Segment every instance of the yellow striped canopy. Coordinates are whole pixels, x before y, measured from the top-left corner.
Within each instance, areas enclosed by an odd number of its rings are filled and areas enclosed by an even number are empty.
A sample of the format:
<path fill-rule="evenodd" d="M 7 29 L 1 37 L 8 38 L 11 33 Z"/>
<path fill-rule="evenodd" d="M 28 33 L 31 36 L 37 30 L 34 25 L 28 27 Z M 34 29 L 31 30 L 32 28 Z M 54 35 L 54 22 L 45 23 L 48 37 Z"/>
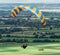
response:
<path fill-rule="evenodd" d="M 28 10 L 35 14 L 38 18 L 38 21 L 41 21 L 41 24 L 42 22 L 45 27 L 46 25 L 45 18 L 42 13 L 42 11 L 40 11 L 36 8 L 31 6 L 19 5 L 21 6 L 17 7 L 16 8 L 12 10 L 12 14 L 11 15 L 12 17 L 16 17 L 20 12 L 24 10 Z"/>

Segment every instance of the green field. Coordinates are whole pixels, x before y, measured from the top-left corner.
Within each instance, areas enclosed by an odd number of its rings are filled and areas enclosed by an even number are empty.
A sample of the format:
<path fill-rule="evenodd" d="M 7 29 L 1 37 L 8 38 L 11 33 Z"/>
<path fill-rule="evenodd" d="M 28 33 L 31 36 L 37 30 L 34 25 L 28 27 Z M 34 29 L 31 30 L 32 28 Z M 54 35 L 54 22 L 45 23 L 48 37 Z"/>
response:
<path fill-rule="evenodd" d="M 60 55 L 60 43 L 29 43 L 27 48 L 25 49 L 24 50 L 21 46 L 21 44 L 16 44 L 12 45 L 10 42 L 7 46 L 7 44 L 3 44 L 3 46 L 1 42 L 0 47 L 0 55 Z"/>

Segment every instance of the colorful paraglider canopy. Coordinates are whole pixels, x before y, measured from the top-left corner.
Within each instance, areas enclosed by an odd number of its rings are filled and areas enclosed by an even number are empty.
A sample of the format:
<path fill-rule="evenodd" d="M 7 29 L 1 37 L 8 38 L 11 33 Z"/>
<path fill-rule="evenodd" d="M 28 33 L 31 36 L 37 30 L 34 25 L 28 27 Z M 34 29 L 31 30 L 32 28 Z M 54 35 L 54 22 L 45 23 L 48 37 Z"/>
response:
<path fill-rule="evenodd" d="M 20 6 L 15 8 L 15 9 L 12 10 L 12 14 L 11 15 L 12 17 L 16 17 L 20 12 L 24 10 L 28 10 L 35 14 L 36 15 L 38 19 L 37 20 L 41 22 L 41 24 L 42 22 L 45 27 L 46 25 L 45 18 L 43 14 L 42 15 L 42 11 L 40 11 L 36 8 L 31 6 L 27 6 L 21 5 Z"/>

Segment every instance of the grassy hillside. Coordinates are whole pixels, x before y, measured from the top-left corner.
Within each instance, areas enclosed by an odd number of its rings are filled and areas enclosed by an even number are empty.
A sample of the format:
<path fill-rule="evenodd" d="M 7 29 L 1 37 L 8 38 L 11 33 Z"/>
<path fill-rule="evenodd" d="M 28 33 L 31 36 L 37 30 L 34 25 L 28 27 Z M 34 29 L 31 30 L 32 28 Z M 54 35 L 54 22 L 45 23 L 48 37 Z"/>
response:
<path fill-rule="evenodd" d="M 24 50 L 21 46 L 20 48 L 21 44 L 16 45 L 16 44 L 12 46 L 13 45 L 8 44 L 10 45 L 4 45 L 0 46 L 0 55 L 60 55 L 60 43 L 37 43 L 33 44 L 35 43 L 31 43 L 27 45 L 30 45 L 25 49 Z"/>

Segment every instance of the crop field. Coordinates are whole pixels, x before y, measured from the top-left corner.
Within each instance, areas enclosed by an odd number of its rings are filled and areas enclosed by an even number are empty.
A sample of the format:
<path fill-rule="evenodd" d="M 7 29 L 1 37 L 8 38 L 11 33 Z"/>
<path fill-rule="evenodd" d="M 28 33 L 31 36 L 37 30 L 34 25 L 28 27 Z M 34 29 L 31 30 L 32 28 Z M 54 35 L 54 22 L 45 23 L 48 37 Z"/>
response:
<path fill-rule="evenodd" d="M 27 48 L 25 49 L 24 50 L 21 46 L 21 44 L 15 44 L 12 46 L 11 42 L 9 45 L 5 44 L 1 45 L 3 44 L 0 44 L 0 55 L 60 55 L 60 43 L 29 43 Z"/>

